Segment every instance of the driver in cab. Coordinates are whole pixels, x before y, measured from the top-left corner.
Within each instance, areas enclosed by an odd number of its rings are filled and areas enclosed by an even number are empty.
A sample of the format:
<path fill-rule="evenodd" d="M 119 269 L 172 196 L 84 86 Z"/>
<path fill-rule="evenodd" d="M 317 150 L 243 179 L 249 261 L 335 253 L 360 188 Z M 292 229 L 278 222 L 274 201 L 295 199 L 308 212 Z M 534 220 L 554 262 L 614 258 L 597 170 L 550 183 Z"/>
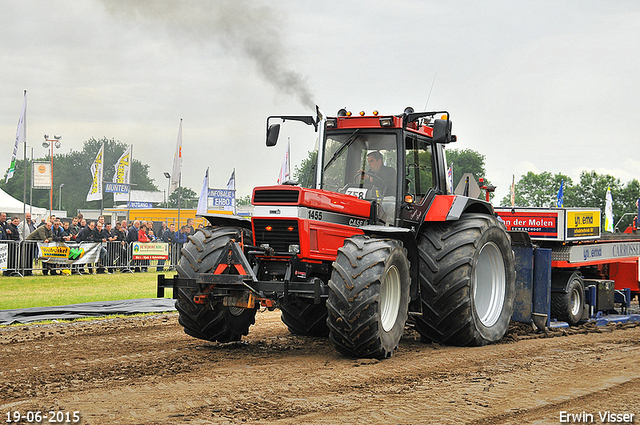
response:
<path fill-rule="evenodd" d="M 396 172 L 394 169 L 383 164 L 383 155 L 378 151 L 373 151 L 367 154 L 367 160 L 369 167 L 368 171 L 361 170 L 361 175 L 365 185 L 378 188 L 381 192 L 381 196 L 393 195 L 395 191 L 396 181 Z"/>

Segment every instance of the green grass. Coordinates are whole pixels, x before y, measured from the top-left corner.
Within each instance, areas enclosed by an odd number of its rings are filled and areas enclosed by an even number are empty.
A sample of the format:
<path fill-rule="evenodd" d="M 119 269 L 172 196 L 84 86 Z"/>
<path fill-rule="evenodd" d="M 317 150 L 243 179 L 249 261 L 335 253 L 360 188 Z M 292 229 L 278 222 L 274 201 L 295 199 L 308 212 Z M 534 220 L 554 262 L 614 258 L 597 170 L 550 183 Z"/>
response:
<path fill-rule="evenodd" d="M 97 301 L 108 301 L 156 297 L 156 285 L 158 273 L 150 271 L 146 273 L 122 273 L 118 272 L 114 274 L 72 275 L 45 276 L 39 275 L 27 277 L 0 277 L 0 310 L 22 308 L 56 306 Z M 165 298 L 171 298 L 171 289 L 166 289 Z M 168 277 L 174 276 L 175 272 L 163 272 Z"/>

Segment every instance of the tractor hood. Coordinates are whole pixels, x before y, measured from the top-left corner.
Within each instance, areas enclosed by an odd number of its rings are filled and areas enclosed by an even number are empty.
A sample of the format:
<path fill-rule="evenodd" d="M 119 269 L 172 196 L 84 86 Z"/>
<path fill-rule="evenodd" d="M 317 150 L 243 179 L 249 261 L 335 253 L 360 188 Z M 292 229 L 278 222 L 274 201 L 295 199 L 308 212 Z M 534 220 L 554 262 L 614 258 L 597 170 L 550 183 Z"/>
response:
<path fill-rule="evenodd" d="M 275 215 L 269 212 L 267 208 L 262 207 L 279 206 L 294 206 L 305 207 L 310 211 L 318 210 L 329 212 L 333 212 L 363 219 L 368 219 L 371 211 L 371 203 L 349 195 L 317 189 L 311 189 L 285 185 L 276 185 L 272 186 L 258 187 L 254 189 L 252 197 L 252 203 L 255 207 L 255 215 L 261 215 L 265 212 L 269 215 Z"/>

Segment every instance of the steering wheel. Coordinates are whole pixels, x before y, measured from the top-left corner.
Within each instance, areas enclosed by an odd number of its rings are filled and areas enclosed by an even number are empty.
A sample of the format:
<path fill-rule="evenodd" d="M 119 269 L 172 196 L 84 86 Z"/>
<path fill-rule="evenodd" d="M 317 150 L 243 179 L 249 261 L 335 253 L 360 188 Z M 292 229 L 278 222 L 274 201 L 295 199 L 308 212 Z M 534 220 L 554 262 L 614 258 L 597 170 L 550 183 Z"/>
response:
<path fill-rule="evenodd" d="M 382 193 L 383 197 L 385 192 L 386 192 L 387 186 L 386 182 L 378 175 L 371 173 L 367 173 L 363 170 L 359 170 L 355 175 L 353 180 L 354 184 L 361 185 L 371 185 L 372 188 L 378 188 Z M 371 180 L 370 180 L 364 175 L 371 177 Z"/>

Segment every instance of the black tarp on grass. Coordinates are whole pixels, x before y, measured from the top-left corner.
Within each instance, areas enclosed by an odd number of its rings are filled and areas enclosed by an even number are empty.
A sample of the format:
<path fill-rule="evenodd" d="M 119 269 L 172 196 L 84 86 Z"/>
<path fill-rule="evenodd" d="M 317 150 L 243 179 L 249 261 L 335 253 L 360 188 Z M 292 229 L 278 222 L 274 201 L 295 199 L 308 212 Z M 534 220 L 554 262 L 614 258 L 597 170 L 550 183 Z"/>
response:
<path fill-rule="evenodd" d="M 130 314 L 175 311 L 175 300 L 168 298 L 151 298 L 149 299 L 138 299 L 114 301 L 103 301 L 51 307 L 41 307 L 7 310 L 0 310 L 0 325 L 23 324 L 47 320 L 65 320 L 89 317 L 98 317 L 117 314 Z"/>

